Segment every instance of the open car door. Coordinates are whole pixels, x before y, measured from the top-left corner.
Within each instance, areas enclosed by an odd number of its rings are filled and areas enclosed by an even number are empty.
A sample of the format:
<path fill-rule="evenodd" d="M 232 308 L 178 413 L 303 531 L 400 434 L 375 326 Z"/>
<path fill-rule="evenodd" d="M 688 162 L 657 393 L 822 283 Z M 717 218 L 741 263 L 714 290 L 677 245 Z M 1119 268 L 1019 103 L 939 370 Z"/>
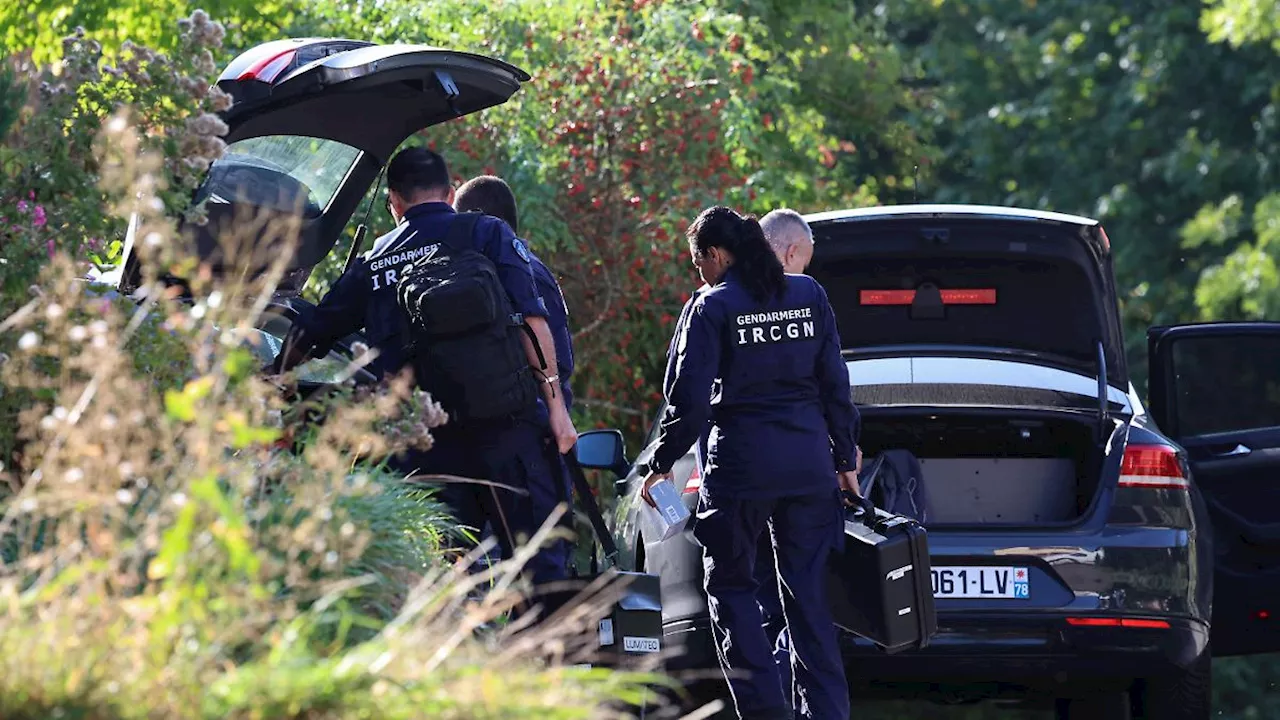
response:
<path fill-rule="evenodd" d="M 1280 396 L 1280 323 L 1240 322 L 1153 328 L 1148 333 L 1151 414 L 1161 430 L 1187 450 L 1193 482 L 1203 499 L 1210 517 L 1215 565 L 1211 645 L 1213 656 L 1280 651 Z"/>

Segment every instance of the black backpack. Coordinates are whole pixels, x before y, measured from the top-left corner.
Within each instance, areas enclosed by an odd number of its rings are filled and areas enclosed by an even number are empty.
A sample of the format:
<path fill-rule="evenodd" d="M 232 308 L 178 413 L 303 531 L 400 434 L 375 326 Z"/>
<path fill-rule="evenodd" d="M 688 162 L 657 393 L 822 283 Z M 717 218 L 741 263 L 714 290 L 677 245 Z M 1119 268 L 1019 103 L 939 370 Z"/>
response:
<path fill-rule="evenodd" d="M 397 286 L 396 296 L 406 323 L 407 354 L 419 386 L 431 393 L 455 421 L 464 422 L 508 417 L 534 407 L 540 392 L 520 339 L 522 330 L 533 340 L 544 371 L 547 367 L 536 338 L 520 314 L 515 313 L 492 260 L 474 248 L 471 237 L 480 213 L 458 213 L 434 254 L 409 266 Z"/>

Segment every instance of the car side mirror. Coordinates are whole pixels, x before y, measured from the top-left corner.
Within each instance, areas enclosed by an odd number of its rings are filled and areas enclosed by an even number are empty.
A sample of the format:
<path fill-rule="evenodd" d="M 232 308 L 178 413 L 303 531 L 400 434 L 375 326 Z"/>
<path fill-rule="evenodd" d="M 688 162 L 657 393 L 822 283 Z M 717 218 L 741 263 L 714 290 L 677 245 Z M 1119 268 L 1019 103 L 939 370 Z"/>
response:
<path fill-rule="evenodd" d="M 624 439 L 621 431 L 614 429 L 586 431 L 578 435 L 576 453 L 579 465 L 585 468 L 598 469 L 612 471 L 618 478 L 624 478 L 630 470 L 630 462 L 626 459 Z"/>

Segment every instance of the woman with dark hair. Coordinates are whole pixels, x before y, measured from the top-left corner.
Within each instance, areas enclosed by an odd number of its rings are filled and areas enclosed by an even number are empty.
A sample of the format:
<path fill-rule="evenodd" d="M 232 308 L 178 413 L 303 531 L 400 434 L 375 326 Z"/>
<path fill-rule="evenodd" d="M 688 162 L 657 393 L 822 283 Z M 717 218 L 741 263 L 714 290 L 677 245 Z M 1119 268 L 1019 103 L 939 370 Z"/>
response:
<path fill-rule="evenodd" d="M 852 400 L 834 317 L 823 288 L 809 276 L 786 274 L 756 220 L 720 206 L 704 211 L 687 230 L 694 262 L 708 288 L 691 299 L 677 328 L 663 386 L 668 406 L 662 419 L 660 437 L 650 457 L 642 495 L 651 505 L 648 488 L 669 476 L 672 465 L 685 454 L 710 421 L 711 427 L 694 533 L 703 550 L 706 589 L 716 646 L 740 719 L 793 718 L 787 694 L 800 718 L 847 720 L 850 704 L 836 632 L 827 607 L 824 574 L 828 555 L 844 535 L 840 488 L 857 494 L 859 416 Z M 784 689 L 762 623 L 753 570 L 759 537 L 770 532 L 792 648 L 793 689 Z"/>

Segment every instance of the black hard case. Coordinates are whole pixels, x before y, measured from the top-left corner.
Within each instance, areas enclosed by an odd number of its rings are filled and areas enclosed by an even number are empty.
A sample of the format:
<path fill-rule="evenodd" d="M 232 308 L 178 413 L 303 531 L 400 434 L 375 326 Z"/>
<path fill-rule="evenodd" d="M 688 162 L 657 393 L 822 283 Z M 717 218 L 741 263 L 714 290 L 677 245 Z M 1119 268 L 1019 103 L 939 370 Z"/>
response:
<path fill-rule="evenodd" d="M 925 648 L 938 629 L 932 588 L 927 533 L 916 521 L 877 509 L 866 500 L 846 516 L 843 548 L 832 554 L 828 568 L 828 596 L 835 622 L 840 628 L 869 640 L 887 654 Z"/>

